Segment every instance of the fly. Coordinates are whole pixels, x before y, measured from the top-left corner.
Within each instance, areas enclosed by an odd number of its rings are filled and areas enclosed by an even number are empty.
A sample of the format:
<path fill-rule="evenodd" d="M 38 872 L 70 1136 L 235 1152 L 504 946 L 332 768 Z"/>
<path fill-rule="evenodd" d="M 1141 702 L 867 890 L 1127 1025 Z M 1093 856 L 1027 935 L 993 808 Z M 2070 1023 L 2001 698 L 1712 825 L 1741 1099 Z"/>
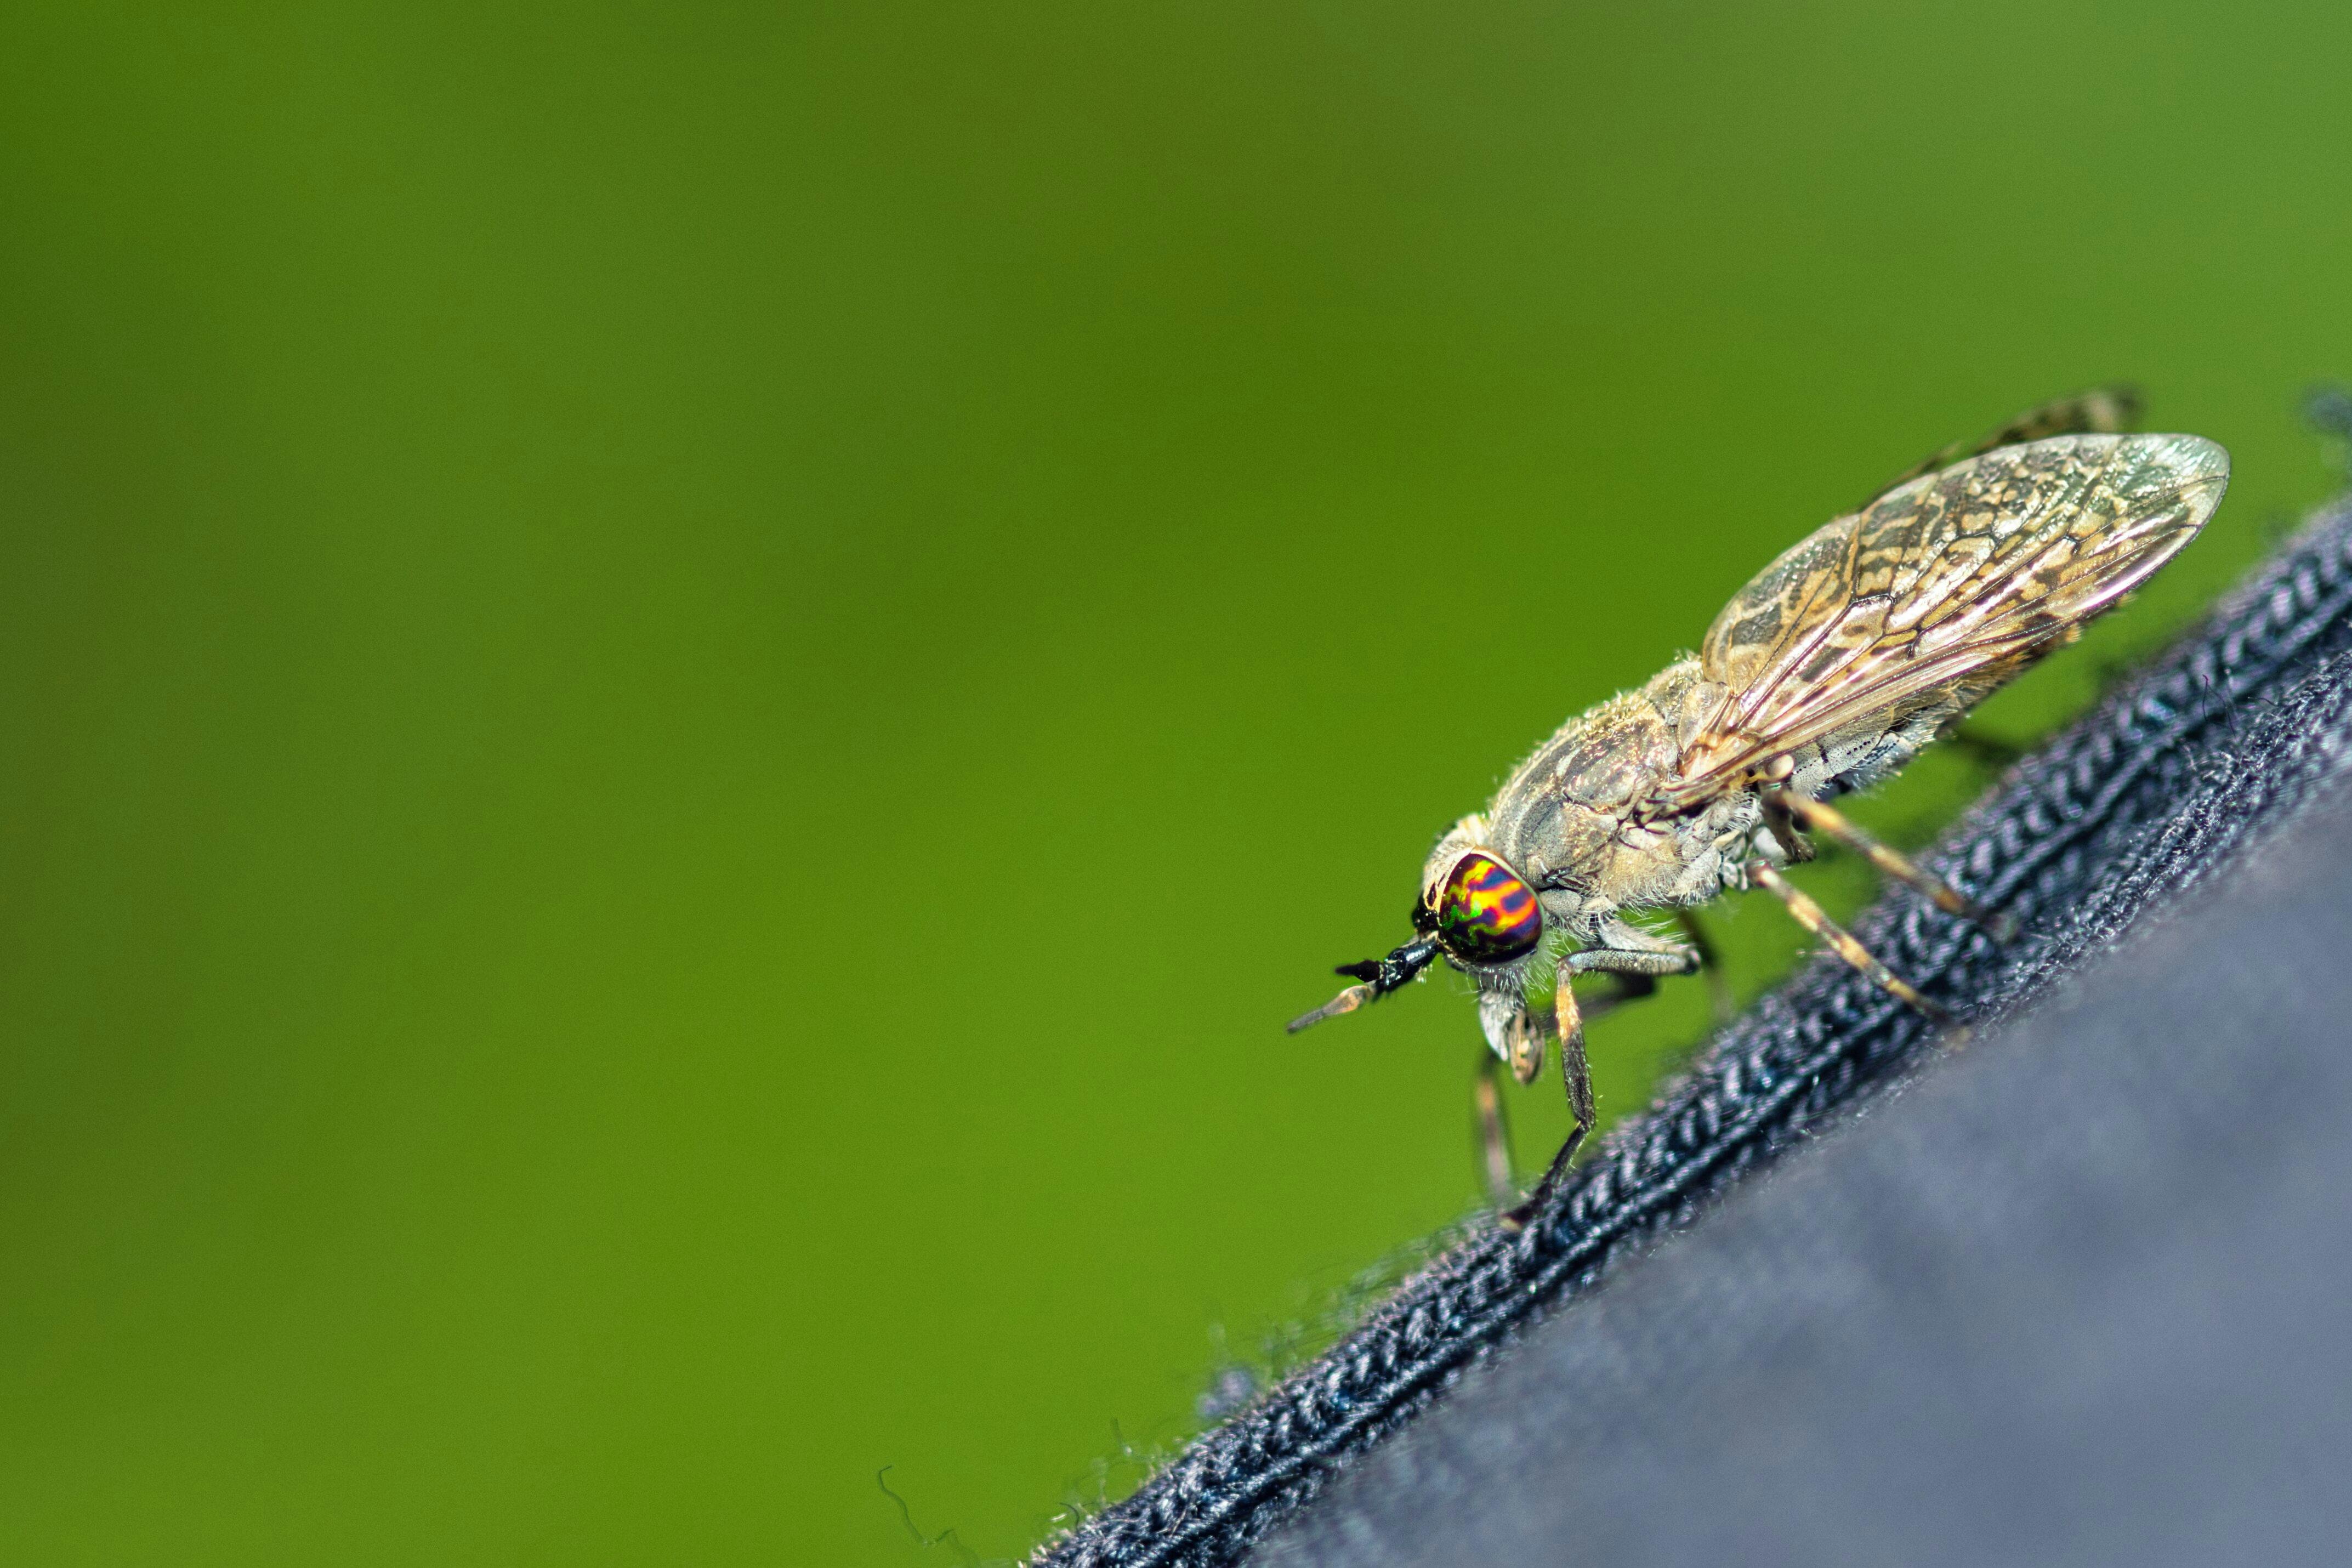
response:
<path fill-rule="evenodd" d="M 1355 984 L 1288 1026 L 1293 1033 L 1393 993 L 1439 959 L 1473 978 L 1486 1042 L 1521 1084 L 1532 1083 L 1553 1040 L 1576 1128 L 1533 1194 L 1505 1218 L 1521 1224 L 1567 1165 L 1595 1120 L 1576 975 L 1608 973 L 1622 998 L 1648 994 L 1662 976 L 1695 973 L 1711 959 L 1685 912 L 1730 890 L 1764 887 L 1836 954 L 1904 1003 L 1939 1021 L 1949 1015 L 1888 969 L 1782 876 L 1783 867 L 1812 858 L 1814 834 L 1857 852 L 1950 915 L 1998 926 L 1958 891 L 1853 825 L 1830 801 L 1888 778 L 1986 698 L 2145 582 L 2199 532 L 2223 496 L 2230 465 L 2221 447 L 2194 435 L 2120 435 L 2135 408 L 2127 392 L 2099 391 L 2035 410 L 1975 445 L 1943 450 L 1854 512 L 1831 521 L 1769 565 L 1719 613 L 1697 652 L 1568 722 L 1514 771 L 1485 811 L 1463 817 L 1443 835 L 1423 867 L 1410 938 L 1383 957 L 1339 968 Z M 1684 912 L 1679 936 L 1654 933 L 1626 918 L 1642 910 Z"/>

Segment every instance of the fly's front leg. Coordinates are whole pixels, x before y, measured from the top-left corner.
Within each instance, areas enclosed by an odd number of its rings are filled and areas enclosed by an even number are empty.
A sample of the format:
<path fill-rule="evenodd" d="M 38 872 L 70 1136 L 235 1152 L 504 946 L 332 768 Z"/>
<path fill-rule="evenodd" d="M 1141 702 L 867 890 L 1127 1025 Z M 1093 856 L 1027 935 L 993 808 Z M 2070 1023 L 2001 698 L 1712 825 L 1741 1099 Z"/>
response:
<path fill-rule="evenodd" d="M 1733 997 L 1718 953 L 1701 921 L 1691 910 L 1682 909 L 1675 911 L 1676 923 L 1697 959 L 1700 970 L 1706 982 L 1715 1022 L 1719 1026 L 1729 1023 L 1734 1015 Z"/>
<path fill-rule="evenodd" d="M 1572 971 L 1563 963 L 1556 984 L 1555 1011 L 1563 1088 L 1576 1124 L 1563 1150 L 1555 1156 L 1555 1168 L 1563 1166 L 1597 1121 L 1580 1007 L 1570 985 Z"/>
<path fill-rule="evenodd" d="M 1568 962 L 1561 962 L 1555 994 L 1555 1015 L 1563 1083 L 1576 1124 L 1554 1157 L 1541 1180 L 1522 1203 L 1502 1214 L 1501 1222 L 1507 1230 L 1520 1230 L 1538 1209 L 1570 1163 L 1597 1120 L 1580 1012 L 1570 984 L 1574 973 Z"/>
<path fill-rule="evenodd" d="M 1561 1075 L 1576 1126 L 1553 1158 L 1542 1179 L 1521 1204 L 1503 1213 L 1502 1225 L 1514 1232 L 1525 1226 L 1566 1170 L 1597 1119 L 1591 1082 L 1581 1013 L 1570 984 L 1574 972 L 1566 959 L 1559 965 L 1555 992 L 1555 1026 L 1559 1038 Z"/>
<path fill-rule="evenodd" d="M 1578 1125 L 1561 1155 L 1555 1158 L 1553 1174 L 1566 1163 L 1593 1121 L 1592 1100 L 1584 1050 L 1582 1021 L 1654 991 L 1654 980 L 1640 975 L 1619 975 L 1618 989 L 1586 1010 L 1563 983 L 1556 986 L 1554 1010 L 1548 1015 L 1519 1008 L 1502 1028 L 1505 1056 L 1482 1051 L 1474 1093 L 1482 1171 L 1497 1208 L 1509 1204 L 1516 1192 L 1508 1149 L 1508 1130 L 1499 1087 L 1499 1069 L 1507 1064 L 1514 1079 L 1525 1088 L 1539 1074 L 1548 1042 L 1556 1035 L 1561 1041 L 1561 1068 Z M 1527 1208 L 1524 1204 L 1506 1214 L 1507 1224 Z"/>
<path fill-rule="evenodd" d="M 1787 881 L 1777 869 L 1760 859 L 1751 863 L 1747 871 L 1751 881 L 1780 898 L 1802 927 L 1822 939 L 1838 956 L 1881 987 L 1930 1018 L 1941 1022 L 1952 1021 L 1950 1012 L 1927 998 L 1894 973 L 1826 914 L 1816 901 Z"/>
<path fill-rule="evenodd" d="M 1621 994 L 1607 1001 L 1610 1006 L 1653 992 L 1657 976 L 1694 973 L 1700 963 L 1698 952 L 1662 942 L 1614 919 L 1601 931 L 1604 941 L 1615 937 L 1624 945 L 1593 947 L 1565 955 L 1559 962 L 1554 998 L 1554 1017 L 1564 1089 L 1576 1123 L 1528 1198 L 1501 1216 L 1507 1229 L 1523 1227 L 1562 1175 L 1598 1121 L 1583 1026 L 1584 1015 L 1570 984 L 1579 973 L 1606 973 L 1620 980 Z"/>
<path fill-rule="evenodd" d="M 1922 894 L 1944 912 L 1973 921 L 2004 942 L 2014 934 L 2014 921 L 2008 917 L 1992 915 L 1899 852 L 1878 840 L 1826 803 L 1811 800 L 1784 788 L 1775 787 L 1767 790 L 1768 812 L 1776 812 L 1807 828 L 1819 832 L 1866 858 L 1874 868 Z"/>
<path fill-rule="evenodd" d="M 1555 1160 L 1555 1175 L 1596 1121 L 1585 1047 L 1581 1009 L 1570 984 L 1579 973 L 1607 973 L 1618 982 L 1619 992 L 1594 1010 L 1596 1014 L 1654 992 L 1658 976 L 1694 973 L 1701 965 L 1699 952 L 1662 942 L 1617 921 L 1602 934 L 1642 942 L 1642 946 L 1597 946 L 1566 955 L 1560 963 L 1555 994 L 1555 1008 L 1564 1083 L 1578 1126 L 1568 1145 Z"/>

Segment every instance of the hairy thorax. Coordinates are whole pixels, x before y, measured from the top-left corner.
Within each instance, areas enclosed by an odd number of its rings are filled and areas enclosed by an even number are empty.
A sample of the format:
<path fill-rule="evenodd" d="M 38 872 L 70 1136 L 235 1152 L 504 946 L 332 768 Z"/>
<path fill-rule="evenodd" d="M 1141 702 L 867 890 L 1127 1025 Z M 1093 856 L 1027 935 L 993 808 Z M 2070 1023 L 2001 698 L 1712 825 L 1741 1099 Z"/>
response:
<path fill-rule="evenodd" d="M 1662 789 L 1680 776 L 1687 742 L 1721 706 L 1722 688 L 1704 679 L 1695 658 L 1671 665 L 1642 688 L 1611 698 L 1565 725 L 1517 768 L 1499 792 L 1488 815 L 1495 846 L 1530 879 L 1550 913 L 1588 941 L 1592 925 L 1618 909 L 1701 903 L 1739 882 L 1745 850 L 1760 823 L 1760 805 L 1752 792 L 1732 792 L 1692 808 L 1667 810 L 1657 806 Z"/>

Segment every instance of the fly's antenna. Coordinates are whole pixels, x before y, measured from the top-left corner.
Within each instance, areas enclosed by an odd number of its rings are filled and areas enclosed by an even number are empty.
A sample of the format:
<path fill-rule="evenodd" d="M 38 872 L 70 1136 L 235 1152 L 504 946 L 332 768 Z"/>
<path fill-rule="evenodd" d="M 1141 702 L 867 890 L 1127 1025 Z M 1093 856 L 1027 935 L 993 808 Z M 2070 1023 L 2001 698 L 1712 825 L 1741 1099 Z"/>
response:
<path fill-rule="evenodd" d="M 1288 1023 L 1286 1032 L 1295 1034 L 1328 1018 L 1349 1013 L 1400 988 L 1415 978 L 1437 955 L 1439 949 L 1434 936 L 1422 935 L 1392 950 L 1385 958 L 1339 966 L 1334 973 L 1359 980 L 1360 984 L 1345 988 L 1328 1003 Z"/>

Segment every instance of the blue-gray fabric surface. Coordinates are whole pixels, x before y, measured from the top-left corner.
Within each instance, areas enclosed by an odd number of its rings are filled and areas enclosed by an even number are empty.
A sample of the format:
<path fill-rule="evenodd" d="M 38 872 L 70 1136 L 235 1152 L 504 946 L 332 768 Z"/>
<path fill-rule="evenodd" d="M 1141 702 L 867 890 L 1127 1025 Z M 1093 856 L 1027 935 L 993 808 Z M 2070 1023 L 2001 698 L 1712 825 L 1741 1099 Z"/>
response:
<path fill-rule="evenodd" d="M 1927 1562 L 1882 1489 L 1866 1518 L 1835 1509 L 1877 1462 L 1890 1489 L 1906 1463 L 1932 1474 L 1940 1389 L 1885 1396 L 1886 1360 L 1929 1368 L 1931 1342 L 2017 1349 L 2000 1372 L 2026 1376 L 2031 1322 L 1969 1307 L 1988 1226 L 2019 1243 L 2011 1293 L 2078 1315 L 2090 1306 L 2049 1263 L 2083 1239 L 2063 1211 L 2106 1212 L 2074 1193 L 2147 1192 L 2143 1217 L 2213 1225 L 2215 1215 L 2145 1179 L 2147 1148 L 2210 1170 L 2250 1135 L 2240 1082 L 2280 1090 L 2279 1075 L 2240 1072 L 2223 1095 L 2203 1048 L 2217 1014 L 2181 1004 L 2133 1017 L 2161 1084 L 2128 1097 L 2074 1058 L 2009 1032 L 2090 1033 L 2047 1010 L 2134 955 L 2106 956 L 2137 942 L 2186 943 L 2160 969 L 2198 996 L 2200 904 L 2259 892 L 2234 874 L 2331 785 L 2345 755 L 2347 648 L 2352 647 L 2352 510 L 2323 515 L 2196 633 L 2023 765 L 1955 828 L 1927 863 L 1986 905 L 2016 916 L 2024 935 L 2006 949 L 1907 899 L 1887 900 L 1856 923 L 1864 942 L 1974 1026 L 1979 1042 L 1894 1102 L 1878 1091 L 1939 1056 L 1930 1027 L 1839 964 L 1817 963 L 1719 1034 L 1691 1075 L 1608 1141 L 1521 1235 L 1478 1235 L 1404 1286 L 1331 1352 L 1198 1443 L 1128 1500 L 1039 1554 L 1054 1565 L 1213 1564 L 1236 1562 L 1274 1526 L 1298 1516 L 1265 1560 L 1287 1563 L 1700 1560 L 1844 1557 Z M 1731 1229 L 1859 1145 L 1887 1163 L 1801 1234 Z M 2022 1076 L 1958 1145 L 1890 1145 L 1927 1105 L 2004 1068 Z M 2263 1028 L 2282 1026 L 2244 996 L 2300 997 L 2277 958 L 2253 966 L 2241 954 L 2223 994 Z M 1890 1411 L 1909 1426 L 1860 1429 L 1862 1449 L 1840 1458 L 1813 1386 L 1843 1388 L 1847 1415 Z M 1954 1405 L 1950 1453 L 1992 1448 L 2022 1408 Z M 2296 1004 L 2297 1037 L 2322 1052 L 2340 1040 L 2333 1013 Z M 2158 1117 L 2127 1129 L 2084 1120 L 2081 1095 Z M 2022 1505 L 2004 1516 L 2054 1561 L 2061 1510 L 2037 1535 Z M 2188 1447 L 2243 1439 L 2244 1418 L 2179 1434 Z M 1967 1541 L 1958 1501 L 1926 1514 L 1941 1542 Z M 1948 1163 L 1904 1187 L 1895 1168 L 1931 1146 Z M 2305 910 L 2304 952 L 2352 925 Z M 1843 1463 L 1846 1492 L 1801 1485 L 1806 1466 Z M 2144 1367 L 2146 1420 L 2186 1418 L 2152 1396 L 2168 1379 Z M 1990 1471 L 1951 1489 L 1980 1512 L 1995 1478 Z M 2167 1322 L 2204 1322 L 2225 1303 L 2187 1300 Z M 2086 1405 L 2132 1382 L 2111 1358 L 2109 1385 L 2079 1384 Z M 2189 1260 L 2177 1287 L 2220 1285 L 2222 1275 Z M 1864 1201 L 1908 1192 L 1926 1217 Z M 2003 1385 L 1990 1362 L 1970 1371 L 1970 1389 Z M 2308 1226 L 2290 1178 L 2272 1194 Z M 1870 1111 L 1792 1164 L 1785 1154 Z M 1921 1236 L 1949 1238 L 1950 1255 L 1923 1251 Z M 1675 1378 L 1704 1363 L 1713 1381 Z"/>
<path fill-rule="evenodd" d="M 2312 764 L 2313 806 L 2267 824 L 2257 852 L 2213 863 L 2206 826 L 2236 835 L 2232 789 L 2217 786 L 2137 869 L 2192 889 L 2053 997 L 1755 1181 L 1691 1232 L 1474 1371 L 1445 1403 L 1354 1468 L 1249 1559 L 1264 1568 L 1435 1568 L 1442 1564 L 1821 1565 L 2338 1563 L 2352 1553 L 2352 800 L 2337 774 L 2352 744 L 2352 655 L 2327 663 L 2293 700 L 2250 717 L 2228 765 Z"/>

